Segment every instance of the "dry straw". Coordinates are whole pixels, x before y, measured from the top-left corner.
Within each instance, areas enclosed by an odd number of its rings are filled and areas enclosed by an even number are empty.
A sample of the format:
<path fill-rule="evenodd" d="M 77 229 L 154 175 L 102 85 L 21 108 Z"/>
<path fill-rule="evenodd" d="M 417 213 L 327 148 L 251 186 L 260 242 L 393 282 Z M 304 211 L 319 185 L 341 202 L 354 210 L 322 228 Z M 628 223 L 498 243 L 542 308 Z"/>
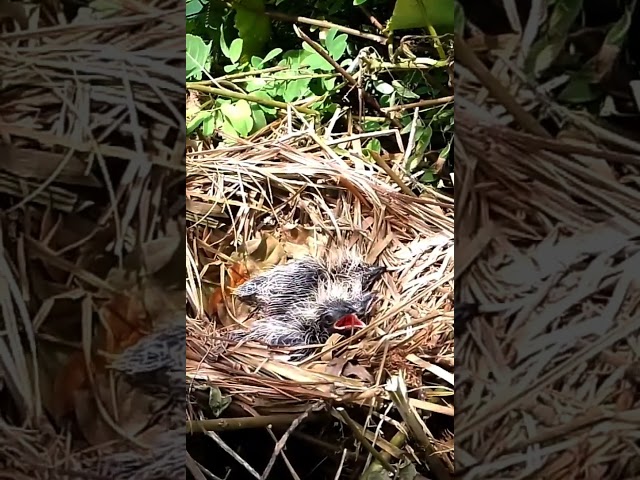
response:
<path fill-rule="evenodd" d="M 456 470 L 467 478 L 559 479 L 589 477 L 637 478 L 638 362 L 638 314 L 640 253 L 637 238 L 640 216 L 640 199 L 634 179 L 638 174 L 640 144 L 608 131 L 548 99 L 543 89 L 530 86 L 504 54 L 491 70 L 510 86 L 501 88 L 530 111 L 550 115 L 547 120 L 560 120 L 565 130 L 555 139 L 507 128 L 516 117 L 509 104 L 495 104 L 471 71 L 461 68 L 456 115 L 457 230 L 459 298 L 477 300 L 484 310 L 458 339 L 457 356 Z M 520 122 L 529 132 L 536 127 Z"/>
<path fill-rule="evenodd" d="M 192 152 L 187 157 L 187 200 L 192 222 L 188 230 L 187 289 L 193 316 L 188 318 L 187 375 L 197 384 L 215 386 L 233 397 L 236 404 L 265 414 L 303 412 L 310 403 L 361 408 L 373 423 L 381 421 L 372 418 L 394 399 L 385 388 L 386 381 L 399 375 L 408 383 L 409 393 L 403 406 L 429 422 L 430 412 L 453 416 L 453 251 L 453 202 L 444 196 L 408 195 L 378 166 L 345 149 L 338 154 L 314 133 L 271 130 L 248 141 Z M 320 352 L 298 365 L 283 360 L 285 351 L 249 344 L 235 345 L 222 340 L 226 325 L 245 320 L 205 314 L 212 289 L 218 287 L 232 266 L 231 258 L 238 259 L 236 251 L 260 238 L 275 238 L 291 254 L 311 253 L 321 255 L 324 249 L 340 246 L 358 250 L 370 262 L 385 265 L 388 270 L 378 288 L 382 301 L 369 326 L 353 337 L 325 345 Z M 374 444 L 398 456 L 398 449 L 374 435 Z M 451 464 L 453 454 L 440 447 L 437 463 Z M 234 302 L 228 295 L 224 299 L 233 311 Z M 214 217 L 217 230 L 204 220 Z M 419 437 L 426 443 L 427 429 Z M 302 235 L 307 241 L 291 240 Z M 407 178 L 398 170 L 397 179 Z"/>
<path fill-rule="evenodd" d="M 78 354 L 80 373 L 102 354 L 93 333 L 105 325 L 97 321 L 102 306 L 125 288 L 114 283 L 114 276 L 135 277 L 135 272 L 122 272 L 118 261 L 129 255 L 133 243 L 148 249 L 150 242 L 176 228 L 166 205 L 185 166 L 180 136 L 184 134 L 184 113 L 174 105 L 184 96 L 184 6 L 175 1 L 153 0 L 149 2 L 93 2 L 94 12 L 81 8 L 77 19 L 65 18 L 62 8 L 90 2 L 3 2 L 0 29 L 0 104 L 0 192 L 3 203 L 0 230 L 0 294 L 2 306 L 0 344 L 1 400 L 4 407 L 0 421 L 0 469 L 6 478 L 139 478 L 184 459 L 165 457 L 154 465 L 125 438 L 144 428 L 144 419 L 134 418 L 138 429 L 125 425 L 130 401 L 113 408 L 116 386 L 92 377 L 86 390 L 60 389 L 57 382 Z M 73 409 L 60 419 L 54 405 L 65 394 Z M 129 398 L 148 406 L 150 402 L 132 390 Z M 85 419 L 96 429 L 83 426 L 81 408 L 85 408 Z M 96 407 L 96 393 L 104 393 L 101 406 Z"/>

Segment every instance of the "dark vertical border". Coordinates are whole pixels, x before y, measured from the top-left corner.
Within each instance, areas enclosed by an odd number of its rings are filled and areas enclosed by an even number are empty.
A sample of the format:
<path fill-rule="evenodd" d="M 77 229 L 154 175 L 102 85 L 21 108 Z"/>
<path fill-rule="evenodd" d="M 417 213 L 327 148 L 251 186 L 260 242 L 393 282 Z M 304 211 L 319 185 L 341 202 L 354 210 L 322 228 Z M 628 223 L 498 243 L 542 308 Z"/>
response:
<path fill-rule="evenodd" d="M 9 3 L 0 19 L 0 232 L 0 410 L 0 469 L 12 478 L 106 478 L 110 479 L 183 478 L 185 457 L 184 411 L 185 317 L 184 307 L 185 145 L 185 6 L 183 1 L 130 2 L 63 2 Z"/>
<path fill-rule="evenodd" d="M 635 419 L 638 406 L 639 270 L 640 197 L 637 182 L 627 181 L 640 173 L 640 146 L 637 141 L 638 100 L 633 88 L 638 84 L 637 45 L 638 8 L 635 2 L 602 3 L 587 0 L 575 2 L 459 2 L 456 44 L 456 296 L 456 472 L 465 479 L 499 478 L 504 479 L 637 478 L 639 471 Z"/>

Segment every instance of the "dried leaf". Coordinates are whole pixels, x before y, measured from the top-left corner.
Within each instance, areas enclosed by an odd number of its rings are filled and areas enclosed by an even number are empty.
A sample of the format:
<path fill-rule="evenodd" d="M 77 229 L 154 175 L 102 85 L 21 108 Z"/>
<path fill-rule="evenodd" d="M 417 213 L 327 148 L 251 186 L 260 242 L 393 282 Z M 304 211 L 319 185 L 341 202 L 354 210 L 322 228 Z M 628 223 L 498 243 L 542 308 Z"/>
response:
<path fill-rule="evenodd" d="M 86 364 L 82 351 L 77 351 L 70 355 L 65 365 L 58 373 L 54 381 L 52 404 L 52 413 L 54 417 L 60 419 L 70 413 L 74 410 L 74 399 L 77 392 L 81 391 L 88 385 L 87 380 Z"/>
<path fill-rule="evenodd" d="M 134 437 L 145 429 L 153 415 L 162 408 L 164 401 L 146 394 L 127 382 L 121 377 L 117 377 L 112 390 L 112 385 L 108 375 L 97 375 L 96 380 L 95 391 L 111 417 L 115 419 L 119 427 L 130 436 Z M 80 429 L 87 440 L 93 445 L 101 445 L 107 442 L 122 439 L 121 434 L 114 431 L 99 412 L 92 392 L 85 390 L 80 390 L 74 394 L 74 404 L 77 422 Z"/>
<path fill-rule="evenodd" d="M 356 365 L 352 363 L 348 363 L 345 367 L 343 373 L 344 376 L 358 379 L 367 382 L 372 383 L 374 380 L 373 376 L 369 373 L 367 369 L 361 365 Z"/>

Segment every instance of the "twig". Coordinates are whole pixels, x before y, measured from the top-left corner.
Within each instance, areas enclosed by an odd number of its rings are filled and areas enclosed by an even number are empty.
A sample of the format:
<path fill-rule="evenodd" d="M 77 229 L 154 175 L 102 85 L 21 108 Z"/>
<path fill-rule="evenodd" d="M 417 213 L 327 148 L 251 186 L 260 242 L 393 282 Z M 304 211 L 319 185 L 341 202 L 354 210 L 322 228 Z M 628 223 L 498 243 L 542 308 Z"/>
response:
<path fill-rule="evenodd" d="M 334 28 L 338 31 L 370 40 L 384 45 L 388 43 L 388 39 L 382 36 L 363 32 L 352 28 L 342 26 L 331 22 L 313 19 L 305 17 L 293 16 L 277 12 L 264 12 L 265 15 L 274 18 L 294 23 L 302 23 L 328 29 Z"/>
<path fill-rule="evenodd" d="M 513 116 L 524 129 L 532 133 L 549 139 L 551 136 L 538 122 L 535 118 L 522 107 L 509 92 L 487 68 L 480 60 L 466 43 L 461 36 L 456 35 L 455 40 L 456 57 L 459 62 L 468 68 L 489 91 Z"/>
<path fill-rule="evenodd" d="M 213 431 L 210 431 L 206 434 L 215 441 L 218 446 L 227 453 L 246 469 L 252 476 L 259 480 L 261 480 L 261 478 L 257 471 L 254 469 L 241 457 L 230 447 Z"/>
<path fill-rule="evenodd" d="M 293 467 L 286 454 L 282 451 L 282 458 L 291 475 L 293 480 L 301 480 L 299 476 Z M 272 428 L 268 428 L 266 431 L 275 443 L 279 442 Z M 253 415 L 258 416 L 258 413 L 252 408 L 244 404 L 243 410 Z M 296 432 L 292 432 L 295 434 Z"/>
<path fill-rule="evenodd" d="M 400 449 L 407 442 L 407 437 L 405 433 L 399 430 L 390 441 L 391 444 Z M 373 472 L 381 469 L 382 465 L 376 459 L 368 466 L 361 476 L 361 478 L 369 478 Z M 390 461 L 391 456 L 386 452 L 382 452 L 381 456 Z"/>
<path fill-rule="evenodd" d="M 290 426 L 277 443 L 274 449 L 274 451 L 262 475 L 261 480 L 266 480 L 273 467 L 278 456 L 285 446 L 288 439 L 291 434 L 311 413 L 317 405 L 313 404 L 306 409 L 299 417 L 292 422 Z"/>
<path fill-rule="evenodd" d="M 401 111 L 407 109 L 426 107 L 431 107 L 446 104 L 454 101 L 454 96 L 448 96 L 432 99 L 427 99 L 407 104 L 402 104 L 384 108 L 382 110 L 386 113 L 396 111 Z"/>
<path fill-rule="evenodd" d="M 390 464 L 388 460 L 383 457 L 381 453 L 376 450 L 366 438 L 364 434 L 360 430 L 353 420 L 352 420 L 343 407 L 337 407 L 335 410 L 343 421 L 347 424 L 354 434 L 354 435 L 363 446 L 386 470 L 395 475 L 396 469 Z"/>
<path fill-rule="evenodd" d="M 373 157 L 376 162 L 389 176 L 400 188 L 402 192 L 413 197 L 418 197 L 404 182 L 397 173 L 392 170 L 377 152 L 373 151 L 369 151 L 370 155 Z"/>
<path fill-rule="evenodd" d="M 348 451 L 346 448 L 343 451 L 341 458 L 340 463 L 335 475 L 334 480 L 338 480 L 341 478 L 341 474 L 344 464 Z"/>
<path fill-rule="evenodd" d="M 225 97 L 240 99 L 276 108 L 286 109 L 290 106 L 300 112 L 318 116 L 320 113 L 315 110 L 286 103 L 245 94 L 234 92 L 230 90 L 216 88 L 203 85 L 188 83 L 187 86 L 188 89 Z"/>
<path fill-rule="evenodd" d="M 369 70 L 375 71 L 382 70 L 386 71 L 391 70 L 430 70 L 434 68 L 444 68 L 450 65 L 450 60 L 436 60 L 425 57 L 418 57 L 414 59 L 394 62 L 381 61 L 377 59 L 364 57 L 362 60 Z"/>
<path fill-rule="evenodd" d="M 188 452 L 186 452 L 186 466 L 194 478 L 196 480 L 206 480 L 203 470 L 207 471 L 207 474 L 214 480 L 222 480 L 207 470 L 192 458 Z"/>
<path fill-rule="evenodd" d="M 46 246 L 31 237 L 25 237 L 28 243 L 33 249 L 33 254 L 49 264 L 74 276 L 97 288 L 110 293 L 118 293 L 116 289 L 107 283 L 106 281 L 66 260 L 57 256 L 56 252 L 52 251 Z"/>
<path fill-rule="evenodd" d="M 359 5 L 360 10 L 364 13 L 372 24 L 380 31 L 384 34 L 384 27 L 370 11 L 363 5 Z M 385 35 L 386 38 L 389 35 Z"/>
<path fill-rule="evenodd" d="M 294 30 L 297 35 L 308 44 L 321 56 L 335 68 L 347 81 L 351 85 L 360 90 L 364 98 L 375 110 L 384 114 L 383 110 L 376 99 L 364 90 L 359 89 L 358 81 L 342 67 L 325 51 L 323 47 L 306 35 L 301 29 L 294 25 Z M 401 123 L 396 119 L 391 119 L 392 124 L 401 130 L 402 127 Z"/>
<path fill-rule="evenodd" d="M 192 82 L 189 82 L 189 84 L 200 85 L 209 85 L 216 82 L 256 76 L 265 74 L 266 73 L 272 73 L 287 70 L 287 67 L 283 66 L 275 66 L 261 69 L 224 75 L 220 77 L 215 78 L 212 80 L 204 80 Z"/>
<path fill-rule="evenodd" d="M 394 376 L 387 383 L 386 389 L 404 421 L 414 438 L 419 441 L 426 453 L 426 463 L 436 479 L 441 480 L 451 480 L 451 475 L 446 466 L 438 456 L 436 451 L 427 435 L 426 428 L 409 402 L 405 383 L 401 376 Z"/>
<path fill-rule="evenodd" d="M 248 429 L 269 427 L 271 425 L 288 425 L 297 420 L 300 416 L 291 414 L 284 414 L 282 415 L 274 415 L 250 417 L 228 418 L 201 420 L 195 420 L 187 421 L 187 432 L 192 434 L 205 433 L 208 431 L 226 431 Z M 317 420 L 322 415 L 313 415 L 307 420 Z"/>

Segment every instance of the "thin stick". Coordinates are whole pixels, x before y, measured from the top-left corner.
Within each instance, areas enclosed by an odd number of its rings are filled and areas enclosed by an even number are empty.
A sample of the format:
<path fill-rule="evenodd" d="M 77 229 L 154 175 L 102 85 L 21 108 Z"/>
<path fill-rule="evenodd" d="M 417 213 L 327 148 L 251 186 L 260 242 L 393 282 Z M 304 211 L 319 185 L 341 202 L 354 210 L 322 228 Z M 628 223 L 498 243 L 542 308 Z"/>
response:
<path fill-rule="evenodd" d="M 343 451 L 338 469 L 334 478 L 334 480 L 338 480 L 341 478 L 341 474 L 346 457 L 348 450 L 345 448 Z"/>
<path fill-rule="evenodd" d="M 275 463 L 277 457 L 284 448 L 289 437 L 294 430 L 310 415 L 314 408 L 316 408 L 316 404 L 309 406 L 296 420 L 294 420 L 290 426 L 277 443 L 274 449 L 274 451 L 269 462 L 266 467 L 262 475 L 261 480 L 265 480 L 268 478 L 269 474 Z"/>
<path fill-rule="evenodd" d="M 410 196 L 415 197 L 417 196 L 404 182 L 397 173 L 392 170 L 382 158 L 381 156 L 374 151 L 369 151 L 370 155 L 373 157 L 376 162 L 389 176 L 400 188 L 403 193 Z"/>
<path fill-rule="evenodd" d="M 306 35 L 301 29 L 294 25 L 294 30 L 297 35 L 308 44 L 321 56 L 334 67 L 334 69 L 340 73 L 350 85 L 356 88 L 359 88 L 358 81 L 342 67 L 325 51 L 323 47 Z M 377 100 L 362 88 L 361 92 L 365 100 L 370 105 L 379 112 L 384 113 Z M 390 119 L 394 126 L 400 129 L 403 127 L 397 119 Z"/>
<path fill-rule="evenodd" d="M 297 420 L 300 416 L 291 414 L 283 414 L 281 415 L 275 415 L 248 417 L 212 419 L 206 420 L 195 420 L 187 421 L 187 432 L 192 434 L 205 433 L 208 431 L 227 431 L 258 428 L 265 428 L 271 425 L 288 425 Z M 317 419 L 321 415 L 312 415 L 309 420 Z"/>
<path fill-rule="evenodd" d="M 303 23 L 328 29 L 333 28 L 341 32 L 367 39 L 384 45 L 388 42 L 387 38 L 378 35 L 362 32 L 358 30 L 326 21 L 318 20 L 305 17 L 296 16 L 292 16 L 277 12 L 264 12 L 265 15 L 274 18 L 294 23 Z"/>
<path fill-rule="evenodd" d="M 454 101 L 454 95 L 432 99 L 427 99 L 411 103 L 405 104 L 396 105 L 391 107 L 387 107 L 382 109 L 385 113 L 396 111 L 400 111 L 408 109 L 425 107 L 431 107 L 446 104 Z"/>
<path fill-rule="evenodd" d="M 225 89 L 221 89 L 204 85 L 190 83 L 186 85 L 188 89 L 225 97 L 244 100 L 255 103 L 277 108 L 286 109 L 290 106 L 302 113 L 305 113 L 313 115 L 319 115 L 318 111 L 305 107 L 297 106 L 278 101 L 265 99 L 260 97 L 240 93 Z"/>
<path fill-rule="evenodd" d="M 359 5 L 360 10 L 366 15 L 369 20 L 378 30 L 384 34 L 384 27 L 370 11 L 363 5 Z M 385 35 L 386 38 L 389 35 Z"/>
<path fill-rule="evenodd" d="M 455 41 L 456 57 L 462 65 L 468 68 L 489 91 L 513 116 L 524 129 L 532 133 L 545 138 L 550 138 L 551 136 L 538 122 L 534 117 L 521 106 L 509 92 L 487 68 L 480 60 L 462 38 L 462 37 L 456 34 Z"/>
<path fill-rule="evenodd" d="M 213 431 L 210 431 L 206 434 L 211 438 L 226 452 L 240 464 L 254 477 L 259 480 L 261 480 L 261 478 L 257 471 L 252 468 L 249 464 L 232 449 Z"/>
<path fill-rule="evenodd" d="M 396 469 L 390 464 L 388 460 L 383 457 L 381 453 L 377 451 L 367 439 L 347 413 L 343 407 L 337 407 L 335 410 L 343 421 L 348 425 L 358 440 L 363 446 L 386 470 L 395 475 Z"/>

